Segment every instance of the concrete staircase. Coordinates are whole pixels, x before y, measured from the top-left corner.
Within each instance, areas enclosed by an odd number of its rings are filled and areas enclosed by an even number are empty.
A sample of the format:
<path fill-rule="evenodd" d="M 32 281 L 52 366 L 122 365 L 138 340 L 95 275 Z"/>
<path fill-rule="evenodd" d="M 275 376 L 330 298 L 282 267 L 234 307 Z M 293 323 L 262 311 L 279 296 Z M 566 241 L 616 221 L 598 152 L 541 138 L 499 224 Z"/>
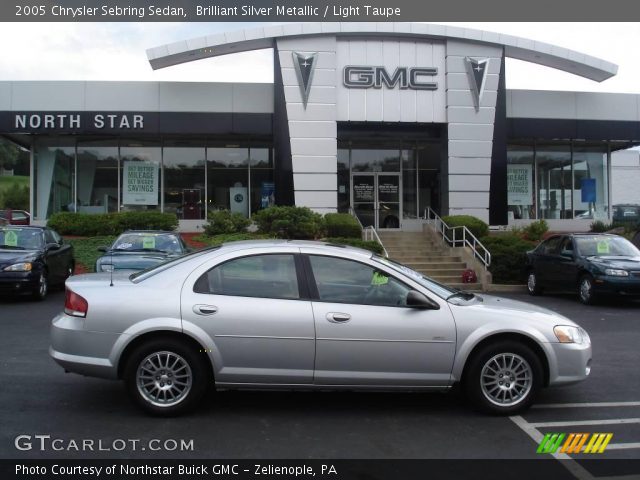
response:
<path fill-rule="evenodd" d="M 481 288 L 480 283 L 468 284 L 462 283 L 462 272 L 468 267 L 461 257 L 451 254 L 451 249 L 440 241 L 433 239 L 422 232 L 398 232 L 378 231 L 379 236 L 391 259 L 403 264 L 439 282 L 455 288 L 466 290 L 477 290 Z"/>

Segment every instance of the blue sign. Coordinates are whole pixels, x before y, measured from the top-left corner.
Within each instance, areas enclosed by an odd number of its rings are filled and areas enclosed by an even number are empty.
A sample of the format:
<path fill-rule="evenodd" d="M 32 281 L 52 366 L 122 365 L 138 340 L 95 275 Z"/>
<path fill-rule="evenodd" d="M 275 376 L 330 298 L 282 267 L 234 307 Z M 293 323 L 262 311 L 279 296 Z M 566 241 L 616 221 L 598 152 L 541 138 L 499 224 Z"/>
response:
<path fill-rule="evenodd" d="M 584 203 L 596 203 L 596 178 L 587 178 L 581 180 L 581 201 Z"/>
<path fill-rule="evenodd" d="M 262 182 L 261 187 L 261 208 L 267 208 L 271 206 L 275 205 L 275 186 L 274 182 Z"/>

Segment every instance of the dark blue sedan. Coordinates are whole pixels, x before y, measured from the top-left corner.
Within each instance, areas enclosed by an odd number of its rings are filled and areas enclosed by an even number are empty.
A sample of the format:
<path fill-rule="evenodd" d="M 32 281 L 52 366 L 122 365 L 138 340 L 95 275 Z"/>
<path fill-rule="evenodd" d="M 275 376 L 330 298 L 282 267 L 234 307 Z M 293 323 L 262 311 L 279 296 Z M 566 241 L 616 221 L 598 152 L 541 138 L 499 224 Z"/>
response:
<path fill-rule="evenodd" d="M 30 294 L 36 299 L 41 300 L 45 298 L 49 290 L 49 285 L 63 285 L 66 279 L 73 274 L 75 266 L 72 246 L 65 243 L 61 237 L 54 231 L 48 227 L 14 226 L 0 226 L 0 293 L 9 294 Z"/>
<path fill-rule="evenodd" d="M 640 297 L 640 251 L 629 241 L 621 236 L 609 234 L 581 234 L 553 235 L 527 254 L 527 290 L 532 295 L 538 295 L 547 290 L 565 291 L 570 290 L 576 291 L 582 303 L 593 304 L 599 296 L 608 295 L 633 296 Z"/>
<path fill-rule="evenodd" d="M 118 270 L 128 270 L 137 271 L 150 267 L 167 260 L 187 253 L 189 250 L 179 234 L 173 232 L 153 231 L 127 231 L 120 235 L 110 247 L 103 247 L 98 250 L 105 253 L 97 260 L 95 268 L 96 272 L 110 272 Z"/>

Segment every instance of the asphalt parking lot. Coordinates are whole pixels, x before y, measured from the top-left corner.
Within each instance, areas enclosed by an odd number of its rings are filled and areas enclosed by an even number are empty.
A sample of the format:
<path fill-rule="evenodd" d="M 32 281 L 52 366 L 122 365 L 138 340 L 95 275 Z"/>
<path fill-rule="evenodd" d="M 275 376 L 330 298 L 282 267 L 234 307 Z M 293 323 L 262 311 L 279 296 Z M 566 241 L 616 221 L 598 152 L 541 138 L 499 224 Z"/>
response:
<path fill-rule="evenodd" d="M 54 292 L 42 303 L 18 299 L 0 299 L 0 367 L 2 382 L 0 393 L 0 458 L 21 458 L 307 458 L 540 458 L 535 449 L 543 434 L 550 432 L 612 432 L 613 437 L 603 457 L 625 459 L 640 459 L 640 375 L 638 371 L 640 336 L 640 302 L 612 301 L 591 307 L 582 306 L 573 296 L 562 295 L 533 298 L 523 294 L 503 294 L 511 298 L 534 302 L 559 312 L 580 323 L 591 335 L 594 352 L 592 374 L 586 382 L 574 386 L 544 390 L 536 406 L 521 416 L 509 418 L 484 416 L 471 410 L 458 393 L 434 394 L 262 392 L 222 392 L 211 396 L 208 402 L 194 414 L 180 418 L 158 419 L 146 416 L 130 402 L 121 383 L 66 374 L 47 356 L 49 320 L 62 308 L 64 298 L 62 292 Z M 14 446 L 17 435 L 44 435 L 60 439 L 61 451 L 35 448 L 20 451 Z M 153 451 L 148 447 L 150 439 L 169 440 L 193 440 L 193 450 Z M 111 448 L 115 439 L 140 439 L 135 448 L 98 450 L 97 441 L 103 442 L 102 447 Z M 95 440 L 94 450 L 78 451 L 68 447 L 71 440 L 80 441 L 84 439 Z"/>

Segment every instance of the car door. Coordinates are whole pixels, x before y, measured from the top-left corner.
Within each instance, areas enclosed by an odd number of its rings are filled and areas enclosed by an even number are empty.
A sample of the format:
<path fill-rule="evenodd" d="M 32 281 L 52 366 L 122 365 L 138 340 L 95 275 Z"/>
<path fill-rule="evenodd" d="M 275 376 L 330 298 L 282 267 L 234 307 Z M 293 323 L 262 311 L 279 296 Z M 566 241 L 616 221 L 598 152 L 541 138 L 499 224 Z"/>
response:
<path fill-rule="evenodd" d="M 572 236 L 564 236 L 561 240 L 555 256 L 554 267 L 553 271 L 557 284 L 558 288 L 569 289 L 574 289 L 576 286 L 578 267 L 576 261 Z"/>
<path fill-rule="evenodd" d="M 546 288 L 551 287 L 555 287 L 557 283 L 554 268 L 555 258 L 561 237 L 559 236 L 555 236 L 546 240 L 535 249 L 533 256 L 533 268 L 538 279 L 538 284 L 542 287 Z"/>
<path fill-rule="evenodd" d="M 57 283 L 66 275 L 65 250 L 62 249 L 54 236 L 53 231 L 47 228 L 43 229 L 44 239 L 44 255 L 48 270 L 50 282 Z"/>
<path fill-rule="evenodd" d="M 268 253 L 254 249 L 226 255 L 212 264 L 201 268 L 194 283 L 186 282 L 181 295 L 183 324 L 190 323 L 185 329 L 195 327 L 204 330 L 215 344 L 215 375 L 217 384 L 308 384 L 312 383 L 315 348 L 315 334 L 311 304 L 306 293 L 306 284 L 297 269 L 299 254 L 290 250 L 281 251 L 271 248 Z"/>
<path fill-rule="evenodd" d="M 316 353 L 314 383 L 321 385 L 426 386 L 441 386 L 450 384 L 450 375 L 455 353 L 456 330 L 452 315 L 446 303 L 438 311 L 406 307 L 406 295 L 413 288 L 383 268 L 350 259 L 314 254 L 310 249 L 304 261 L 308 273 L 316 332 Z"/>

